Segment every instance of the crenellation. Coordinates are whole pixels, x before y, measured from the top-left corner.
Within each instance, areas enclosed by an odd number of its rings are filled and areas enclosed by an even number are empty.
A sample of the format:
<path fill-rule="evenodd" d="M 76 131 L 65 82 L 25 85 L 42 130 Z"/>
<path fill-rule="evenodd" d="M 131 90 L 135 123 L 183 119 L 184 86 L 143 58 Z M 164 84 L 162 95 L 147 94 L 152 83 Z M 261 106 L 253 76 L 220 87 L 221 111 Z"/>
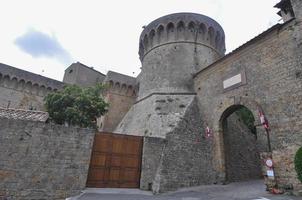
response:
<path fill-rule="evenodd" d="M 12 77 L 12 78 L 8 75 L 3 76 L 1 73 L 0 78 L 0 87 L 3 87 L 30 94 L 41 96 L 45 96 L 46 92 L 42 91 L 45 90 L 45 87 L 44 85 L 40 85 L 37 83 L 32 83 L 31 81 L 27 81 L 27 83 L 24 79 L 18 80 L 18 78 L 16 77 Z M 59 90 L 60 89 L 61 89 L 60 87 L 56 88 L 48 87 L 46 90 L 47 90 L 47 93 Z"/>
<path fill-rule="evenodd" d="M 171 20 L 167 22 L 165 18 L 160 18 L 146 27 L 145 28 L 141 35 L 140 44 L 140 49 L 139 53 L 141 60 L 151 50 L 155 48 L 164 44 L 179 42 L 190 42 L 195 43 L 201 45 L 206 45 L 210 46 L 215 49 L 222 55 L 226 49 L 222 40 L 224 41 L 224 33 L 221 27 L 218 25 L 213 26 L 215 21 L 202 15 L 195 14 L 196 19 L 192 20 L 180 20 L 172 21 L 173 17 L 180 18 L 178 15 L 189 15 L 193 13 L 177 13 L 165 16 Z"/>

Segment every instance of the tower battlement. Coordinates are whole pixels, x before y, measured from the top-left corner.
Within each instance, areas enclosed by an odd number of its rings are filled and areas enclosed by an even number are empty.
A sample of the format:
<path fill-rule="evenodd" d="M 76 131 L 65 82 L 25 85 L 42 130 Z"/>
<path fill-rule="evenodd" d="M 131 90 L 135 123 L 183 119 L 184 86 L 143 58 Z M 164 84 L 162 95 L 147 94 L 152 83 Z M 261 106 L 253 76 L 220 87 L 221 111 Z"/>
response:
<path fill-rule="evenodd" d="M 221 26 L 214 20 L 204 15 L 193 13 L 176 13 L 164 16 L 155 20 L 145 27 L 143 31 L 140 36 L 139 51 L 139 55 L 142 62 L 144 56 L 154 49 L 165 44 L 174 43 L 186 42 L 187 43 L 195 43 L 201 45 L 207 46 L 211 48 L 221 55 L 225 54 L 225 42 L 224 44 L 225 37 L 224 32 Z"/>

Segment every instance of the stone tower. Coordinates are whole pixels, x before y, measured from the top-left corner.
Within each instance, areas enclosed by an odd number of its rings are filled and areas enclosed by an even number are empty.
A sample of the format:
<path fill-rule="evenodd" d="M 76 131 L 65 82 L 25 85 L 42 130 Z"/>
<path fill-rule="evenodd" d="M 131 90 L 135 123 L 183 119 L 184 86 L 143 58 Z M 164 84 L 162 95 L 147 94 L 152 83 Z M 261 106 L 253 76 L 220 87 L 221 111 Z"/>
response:
<path fill-rule="evenodd" d="M 224 32 L 220 25 L 215 21 L 208 17 L 203 15 L 191 13 L 177 13 L 162 17 L 150 23 L 142 32 L 140 38 L 140 44 L 139 53 L 142 64 L 142 72 L 141 74 L 139 98 L 143 98 L 145 96 L 155 92 L 173 92 L 180 93 L 193 92 L 193 85 L 192 76 L 198 71 L 212 63 L 224 55 L 225 49 Z"/>
<path fill-rule="evenodd" d="M 139 84 L 139 92 L 135 103 L 114 131 L 117 133 L 144 136 L 141 182 L 141 189 L 151 189 L 155 192 L 159 192 L 176 189 L 176 188 L 215 182 L 217 180 L 216 173 L 211 167 L 211 145 L 201 137 L 204 132 L 204 125 L 198 109 L 196 94 L 194 90 L 193 77 L 196 72 L 208 66 L 223 56 L 225 51 L 224 32 L 220 25 L 212 19 L 203 15 L 191 13 L 176 13 L 159 18 L 146 26 L 140 36 L 139 53 L 142 64 L 142 71 L 138 78 Z"/>

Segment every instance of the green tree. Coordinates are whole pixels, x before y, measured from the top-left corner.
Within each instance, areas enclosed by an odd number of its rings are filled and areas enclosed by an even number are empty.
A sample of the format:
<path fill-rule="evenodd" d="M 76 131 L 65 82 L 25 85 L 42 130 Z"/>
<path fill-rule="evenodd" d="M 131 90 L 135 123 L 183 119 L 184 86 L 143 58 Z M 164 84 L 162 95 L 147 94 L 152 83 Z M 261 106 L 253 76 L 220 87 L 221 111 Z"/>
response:
<path fill-rule="evenodd" d="M 295 165 L 295 169 L 297 173 L 298 177 L 298 178 L 302 183 L 302 147 L 300 147 L 295 156 L 295 160 L 294 161 Z"/>
<path fill-rule="evenodd" d="M 83 88 L 75 85 L 71 85 L 65 86 L 63 90 L 61 91 L 50 93 L 44 98 L 46 110 L 48 111 L 51 120 L 58 124 L 62 124 L 67 123 L 70 125 L 77 125 L 81 127 L 85 127 L 96 128 L 96 119 L 106 113 L 109 105 L 105 102 L 101 96 L 104 86 L 100 84 L 94 87 Z"/>
<path fill-rule="evenodd" d="M 244 124 L 248 127 L 253 134 L 256 134 L 256 129 L 254 125 L 255 120 L 253 115 L 251 111 L 247 108 L 245 107 L 241 107 L 240 109 L 236 111 L 237 116 L 242 119 Z"/>

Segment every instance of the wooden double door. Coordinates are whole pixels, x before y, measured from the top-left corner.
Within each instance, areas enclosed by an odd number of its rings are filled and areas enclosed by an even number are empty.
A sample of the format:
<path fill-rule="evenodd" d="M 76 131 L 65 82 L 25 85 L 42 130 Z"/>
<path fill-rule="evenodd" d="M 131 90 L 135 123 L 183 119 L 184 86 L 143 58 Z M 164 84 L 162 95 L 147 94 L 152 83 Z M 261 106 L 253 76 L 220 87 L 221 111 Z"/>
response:
<path fill-rule="evenodd" d="M 92 153 L 89 170 L 86 187 L 105 188 L 138 188 L 140 181 L 141 165 L 142 151 L 143 137 L 123 135 L 108 133 L 99 133 L 95 135 Z"/>

